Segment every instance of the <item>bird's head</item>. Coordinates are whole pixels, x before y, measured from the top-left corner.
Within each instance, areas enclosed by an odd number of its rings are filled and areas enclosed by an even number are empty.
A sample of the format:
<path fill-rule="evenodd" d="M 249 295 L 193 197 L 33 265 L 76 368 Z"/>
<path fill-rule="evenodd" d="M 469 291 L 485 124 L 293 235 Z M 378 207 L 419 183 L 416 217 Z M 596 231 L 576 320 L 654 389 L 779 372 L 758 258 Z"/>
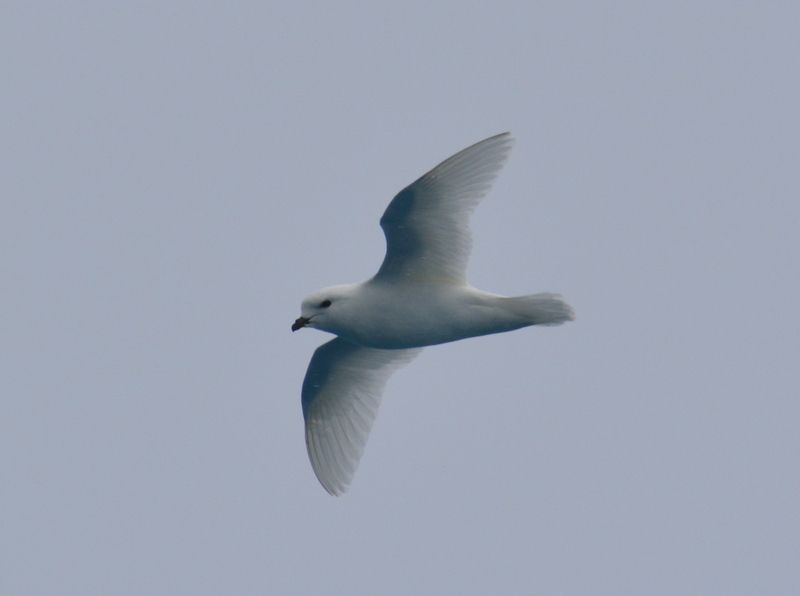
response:
<path fill-rule="evenodd" d="M 336 333 L 337 324 L 347 313 L 350 299 L 353 294 L 353 285 L 327 287 L 312 293 L 303 300 L 301 306 L 301 316 L 292 324 L 292 332 L 307 326 L 329 332 Z"/>

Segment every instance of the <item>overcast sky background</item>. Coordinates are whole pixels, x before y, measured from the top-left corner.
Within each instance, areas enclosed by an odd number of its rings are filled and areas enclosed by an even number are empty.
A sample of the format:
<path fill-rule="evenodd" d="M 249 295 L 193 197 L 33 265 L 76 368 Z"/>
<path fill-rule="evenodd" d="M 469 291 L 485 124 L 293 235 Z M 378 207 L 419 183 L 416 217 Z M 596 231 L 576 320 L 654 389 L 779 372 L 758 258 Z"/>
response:
<path fill-rule="evenodd" d="M 0 245 L 0 592 L 10 595 L 491 594 L 791 594 L 800 588 L 800 5 L 787 2 L 261 2 L 5 2 L 0 12 L 2 91 Z M 392 378 L 351 492 L 333 499 L 317 482 L 306 457 L 299 391 L 309 358 L 327 334 L 289 331 L 303 296 L 323 286 L 364 280 L 378 270 L 385 246 L 378 219 L 394 194 L 450 154 L 506 129 L 519 139 L 508 164 L 473 218 L 475 244 L 468 274 L 475 287 L 503 294 L 559 291 L 577 309 L 577 321 L 558 328 L 534 328 L 434 347 Z"/>

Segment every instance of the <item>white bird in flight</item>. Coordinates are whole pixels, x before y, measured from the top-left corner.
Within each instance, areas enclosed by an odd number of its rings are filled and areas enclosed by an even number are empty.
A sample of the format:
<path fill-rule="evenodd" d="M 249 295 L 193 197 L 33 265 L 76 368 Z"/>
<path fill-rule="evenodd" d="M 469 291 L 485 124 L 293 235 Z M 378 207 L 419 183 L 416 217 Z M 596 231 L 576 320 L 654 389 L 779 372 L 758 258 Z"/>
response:
<path fill-rule="evenodd" d="M 479 142 L 450 157 L 396 195 L 379 221 L 387 241 L 386 255 L 377 275 L 361 283 L 329 287 L 315 292 L 302 300 L 301 315 L 292 326 L 293 331 L 309 326 L 338 336 L 319 347 L 312 357 L 301 389 L 307 450 L 313 469 L 322 486 L 332 495 L 340 495 L 349 488 L 377 413 L 385 384 L 392 373 L 418 355 L 423 347 L 484 335 L 509 331 L 532 325 L 558 325 L 574 318 L 573 310 L 559 295 L 548 293 L 506 297 L 477 290 L 467 283 L 465 272 L 471 247 L 469 218 L 506 161 L 514 142 L 507 132 Z"/>

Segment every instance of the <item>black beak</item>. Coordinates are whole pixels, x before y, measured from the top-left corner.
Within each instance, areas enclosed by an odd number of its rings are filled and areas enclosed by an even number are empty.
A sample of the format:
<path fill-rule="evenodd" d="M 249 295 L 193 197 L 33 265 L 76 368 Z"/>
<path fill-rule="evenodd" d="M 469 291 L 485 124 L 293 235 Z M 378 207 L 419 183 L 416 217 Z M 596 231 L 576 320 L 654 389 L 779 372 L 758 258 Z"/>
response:
<path fill-rule="evenodd" d="M 291 328 L 293 332 L 298 330 L 307 325 L 310 320 L 310 319 L 302 317 L 299 317 L 293 324 Z"/>

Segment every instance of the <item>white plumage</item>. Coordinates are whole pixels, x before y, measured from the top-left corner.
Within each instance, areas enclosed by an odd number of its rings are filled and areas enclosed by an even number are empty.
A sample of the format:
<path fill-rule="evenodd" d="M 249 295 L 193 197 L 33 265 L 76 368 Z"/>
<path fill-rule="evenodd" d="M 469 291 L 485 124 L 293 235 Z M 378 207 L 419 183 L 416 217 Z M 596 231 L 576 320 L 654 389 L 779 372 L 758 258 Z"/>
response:
<path fill-rule="evenodd" d="M 308 326 L 339 336 L 318 348 L 311 361 L 302 388 L 302 403 L 306 426 L 306 442 L 313 469 L 324 488 L 334 496 L 345 492 L 351 483 L 377 412 L 384 387 L 392 373 L 418 355 L 422 347 L 534 325 L 557 325 L 574 318 L 572 309 L 557 294 L 543 293 L 511 298 L 483 292 L 468 285 L 465 273 L 471 247 L 469 218 L 506 161 L 514 141 L 507 132 L 479 142 L 449 158 L 396 195 L 380 220 L 388 244 L 385 258 L 376 276 L 362 283 L 326 288 L 310 295 L 302 303 L 301 314 L 292 327 L 293 331 Z"/>

